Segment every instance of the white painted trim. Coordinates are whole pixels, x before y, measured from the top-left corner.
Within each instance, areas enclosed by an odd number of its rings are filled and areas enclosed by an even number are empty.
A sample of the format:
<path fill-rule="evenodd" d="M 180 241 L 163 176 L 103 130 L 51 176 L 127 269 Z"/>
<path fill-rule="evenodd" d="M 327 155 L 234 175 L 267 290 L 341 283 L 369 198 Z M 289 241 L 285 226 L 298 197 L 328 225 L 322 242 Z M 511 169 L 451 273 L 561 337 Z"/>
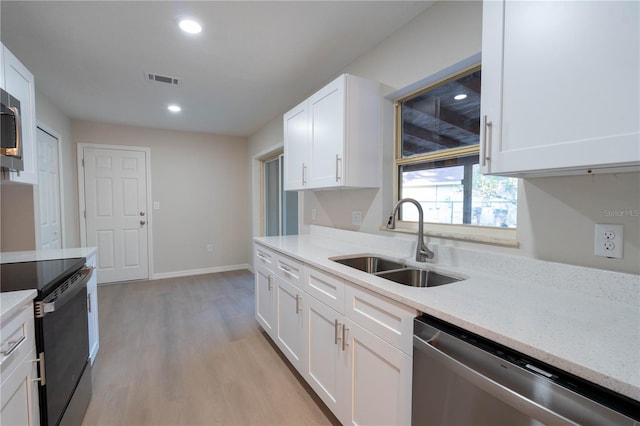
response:
<path fill-rule="evenodd" d="M 59 248 L 66 248 L 67 244 L 66 237 L 65 220 L 64 222 L 65 214 L 65 206 L 64 178 L 63 173 L 64 169 L 62 166 L 62 138 L 60 134 L 52 128 L 46 124 L 38 121 L 36 127 L 36 150 L 37 148 L 37 134 L 38 128 L 54 137 L 57 141 L 58 161 L 57 160 L 58 176 L 58 185 L 60 217 L 61 247 Z M 39 247 L 41 235 L 40 230 L 36 234 L 37 247 Z M 39 218 L 39 205 L 36 215 L 38 215 L 36 223 L 40 223 Z M 37 166 L 38 158 L 36 154 L 36 168 Z M 38 197 L 38 203 L 39 201 L 39 195 Z"/>
<path fill-rule="evenodd" d="M 231 265 L 225 266 L 204 268 L 171 272 L 161 273 L 154 273 L 152 277 L 153 280 L 184 277 L 189 276 L 203 275 L 206 274 L 224 272 L 240 270 L 247 269 L 253 273 L 252 268 L 247 264 L 239 264 L 237 265 Z"/>
<path fill-rule="evenodd" d="M 77 143 L 77 160 L 78 182 L 79 213 L 80 225 L 80 243 L 81 247 L 86 247 L 86 218 L 84 217 L 85 203 L 85 187 L 84 174 L 82 162 L 84 157 L 84 148 L 109 149 L 131 151 L 144 152 L 147 162 L 146 167 L 147 195 L 146 206 L 148 231 L 147 236 L 148 270 L 147 274 L 148 278 L 153 276 L 153 226 L 152 193 L 150 148 L 146 147 L 128 146 L 103 144 L 81 143 Z"/>

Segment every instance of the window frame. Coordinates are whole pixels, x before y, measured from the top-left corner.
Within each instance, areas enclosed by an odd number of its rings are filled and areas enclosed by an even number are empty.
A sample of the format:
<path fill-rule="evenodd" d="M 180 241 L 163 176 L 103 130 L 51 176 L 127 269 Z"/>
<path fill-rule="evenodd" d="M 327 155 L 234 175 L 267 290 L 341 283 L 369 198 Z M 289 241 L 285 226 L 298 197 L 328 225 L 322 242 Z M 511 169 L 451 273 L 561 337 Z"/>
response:
<path fill-rule="evenodd" d="M 436 151 L 425 154 L 420 154 L 408 157 L 402 157 L 402 103 L 408 100 L 474 72 L 483 70 L 480 62 L 475 64 L 454 70 L 444 78 L 422 84 L 420 88 L 393 100 L 394 110 L 394 127 L 393 192 L 394 203 L 399 200 L 400 188 L 400 166 L 409 165 L 446 159 L 480 154 L 480 144 Z M 517 228 L 504 228 L 466 224 L 448 224 L 424 221 L 424 227 L 425 235 L 455 240 L 475 242 L 510 247 L 520 247 L 517 238 Z M 416 234 L 418 227 L 418 222 L 397 220 L 395 232 Z M 520 193 L 521 182 L 519 182 L 518 193 Z"/>

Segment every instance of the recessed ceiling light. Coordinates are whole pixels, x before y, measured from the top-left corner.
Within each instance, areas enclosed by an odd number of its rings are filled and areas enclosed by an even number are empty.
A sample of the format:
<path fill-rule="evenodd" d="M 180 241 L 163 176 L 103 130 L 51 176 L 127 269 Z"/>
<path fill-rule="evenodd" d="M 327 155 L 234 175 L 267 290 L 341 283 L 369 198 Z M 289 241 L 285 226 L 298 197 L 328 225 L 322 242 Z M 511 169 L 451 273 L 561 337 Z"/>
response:
<path fill-rule="evenodd" d="M 461 93 L 463 94 L 459 94 L 455 96 L 454 97 L 455 100 L 462 100 L 466 98 L 467 98 L 467 94 Z"/>
<path fill-rule="evenodd" d="M 168 106 L 168 110 L 172 112 L 176 113 L 181 111 L 181 107 L 177 105 L 173 104 Z"/>
<path fill-rule="evenodd" d="M 181 18 L 178 24 L 180 28 L 181 29 L 185 32 L 189 33 L 190 34 L 197 34 L 201 32 L 202 30 L 202 26 L 197 22 L 191 18 Z"/>

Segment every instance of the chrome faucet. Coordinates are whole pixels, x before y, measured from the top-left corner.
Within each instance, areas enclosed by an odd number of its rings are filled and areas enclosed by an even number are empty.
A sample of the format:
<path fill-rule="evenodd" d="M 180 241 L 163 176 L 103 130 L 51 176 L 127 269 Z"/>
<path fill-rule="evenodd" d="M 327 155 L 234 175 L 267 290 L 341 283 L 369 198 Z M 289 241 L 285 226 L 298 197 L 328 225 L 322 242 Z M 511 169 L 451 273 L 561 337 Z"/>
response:
<path fill-rule="evenodd" d="M 390 230 L 396 228 L 396 218 L 397 212 L 401 204 L 408 202 L 413 204 L 417 207 L 419 216 L 418 221 L 418 240 L 416 250 L 416 261 L 420 262 L 424 262 L 428 259 L 432 259 L 434 256 L 434 252 L 429 249 L 424 242 L 423 214 L 423 210 L 419 202 L 411 198 L 402 198 L 393 206 L 393 211 L 388 220 L 386 228 Z"/>

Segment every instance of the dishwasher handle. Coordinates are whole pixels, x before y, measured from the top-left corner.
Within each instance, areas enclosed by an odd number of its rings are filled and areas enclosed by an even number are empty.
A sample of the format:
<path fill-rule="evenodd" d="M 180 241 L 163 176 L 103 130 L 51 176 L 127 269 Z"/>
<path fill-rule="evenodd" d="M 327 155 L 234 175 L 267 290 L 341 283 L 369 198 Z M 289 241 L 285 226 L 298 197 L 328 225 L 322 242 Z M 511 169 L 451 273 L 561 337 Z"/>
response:
<path fill-rule="evenodd" d="M 487 393 L 509 405 L 520 412 L 540 421 L 545 424 L 564 425 L 580 425 L 563 416 L 548 409 L 484 375 L 439 349 L 435 346 L 441 333 L 440 331 L 426 341 L 414 334 L 414 350 L 429 353 L 455 374 L 473 384 Z"/>

